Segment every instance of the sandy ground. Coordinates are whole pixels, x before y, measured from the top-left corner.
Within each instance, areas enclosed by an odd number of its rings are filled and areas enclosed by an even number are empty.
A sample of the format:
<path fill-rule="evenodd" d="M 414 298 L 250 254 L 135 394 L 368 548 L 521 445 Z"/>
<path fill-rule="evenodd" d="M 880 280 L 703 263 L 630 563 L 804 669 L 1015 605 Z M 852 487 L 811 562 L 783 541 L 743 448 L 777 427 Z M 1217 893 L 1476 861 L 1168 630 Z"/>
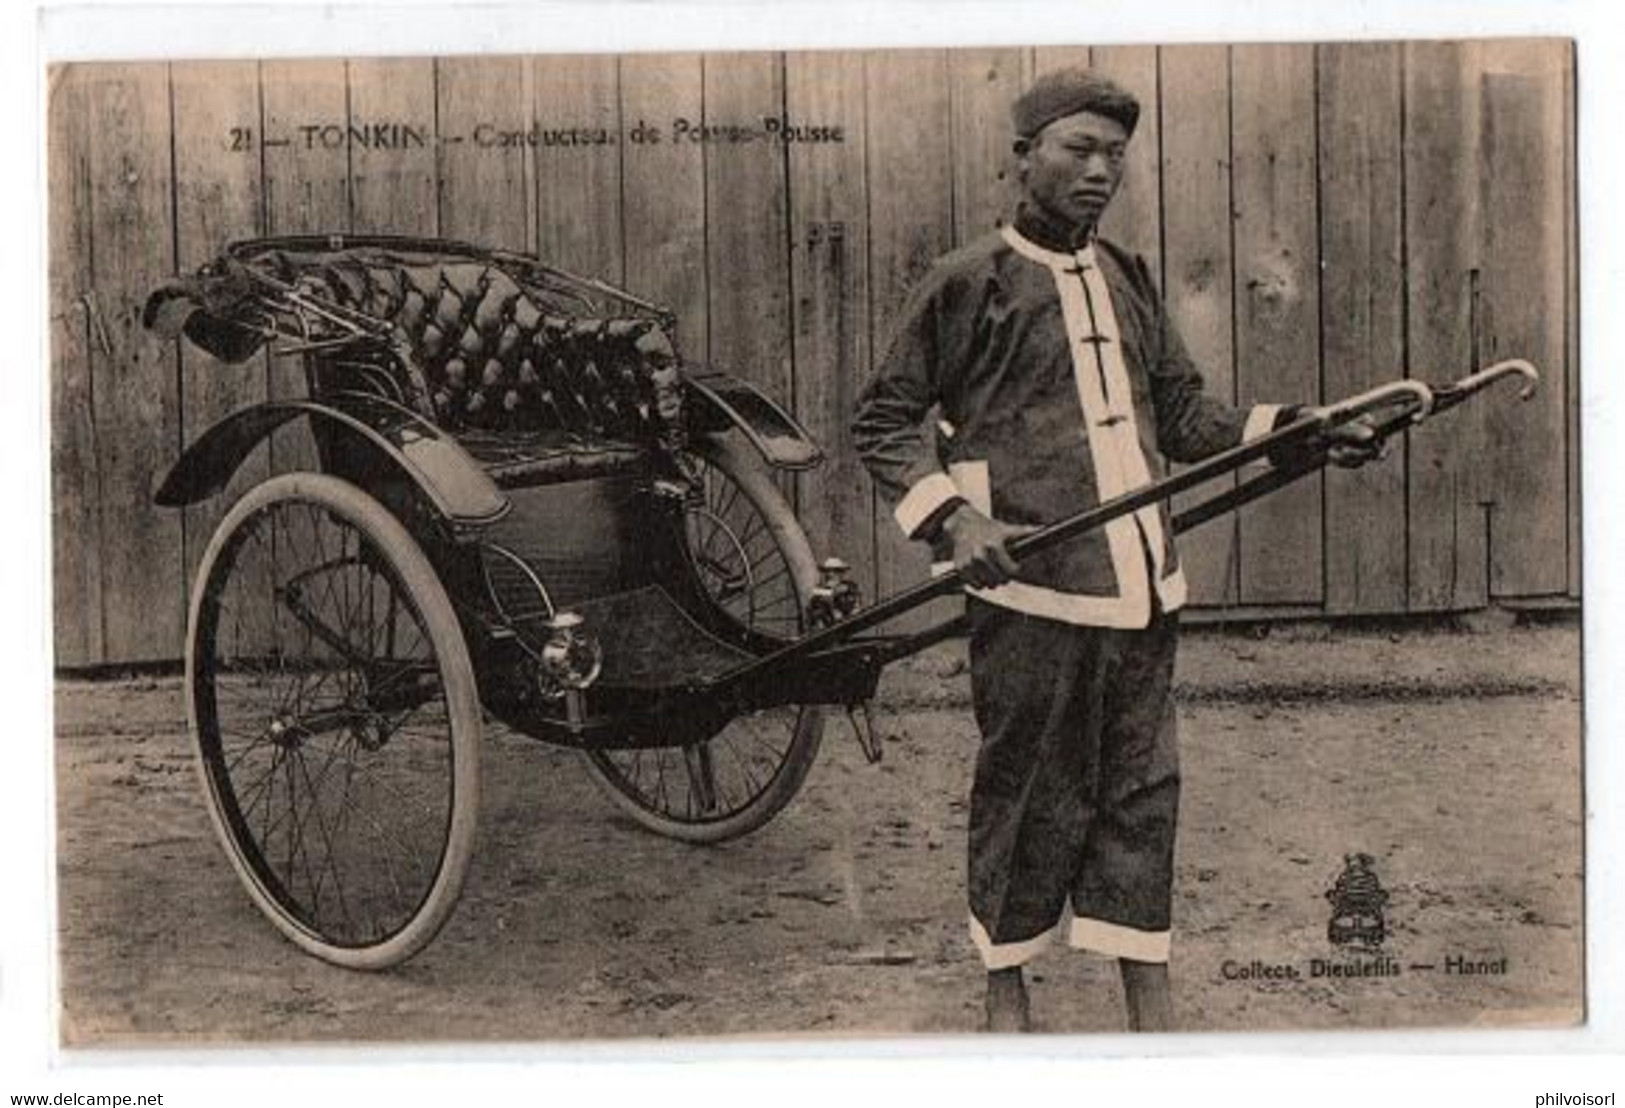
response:
<path fill-rule="evenodd" d="M 58 685 L 59 934 L 63 1040 L 70 1046 L 381 1040 L 539 1040 L 619 1036 L 952 1033 L 976 1030 L 982 977 L 963 923 L 964 804 L 977 737 L 968 717 L 962 648 L 952 643 L 888 672 L 876 714 L 887 757 L 869 767 L 837 715 L 804 792 L 778 819 L 748 838 L 716 848 L 689 847 L 649 836 L 610 809 L 575 756 L 493 728 L 487 739 L 480 847 L 458 911 L 434 945 L 403 968 L 372 975 L 337 970 L 299 953 L 258 916 L 214 840 L 194 774 L 178 678 Z M 1573 625 L 1404 634 L 1277 630 L 1270 638 L 1188 633 L 1181 660 L 1184 789 L 1175 917 L 1175 1003 L 1182 1028 L 1223 1030 L 1571 1023 L 1582 1017 L 1583 883 L 1577 629 Z M 1350 851 L 1370 853 L 1389 896 L 1387 954 L 1400 973 L 1352 979 L 1313 976 L 1314 960 L 1353 961 L 1327 941 L 1327 889 Z M 1056 945 L 1033 963 L 1035 1019 L 1043 1032 L 1113 1032 L 1122 1027 L 1115 967 Z M 1450 956 L 1504 965 L 1501 972 L 1468 976 L 1445 971 Z M 1297 981 L 1248 976 L 1255 964 L 1296 968 Z"/>

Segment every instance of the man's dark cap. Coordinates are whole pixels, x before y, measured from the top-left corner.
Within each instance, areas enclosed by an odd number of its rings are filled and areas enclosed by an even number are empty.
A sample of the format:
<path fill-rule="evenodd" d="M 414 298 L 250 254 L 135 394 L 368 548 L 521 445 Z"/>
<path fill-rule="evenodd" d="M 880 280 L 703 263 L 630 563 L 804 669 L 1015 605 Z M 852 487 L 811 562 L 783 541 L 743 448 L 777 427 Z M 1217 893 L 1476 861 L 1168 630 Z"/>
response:
<path fill-rule="evenodd" d="M 1081 112 L 1091 112 L 1117 121 L 1131 136 L 1139 118 L 1140 106 L 1133 94 L 1095 71 L 1081 67 L 1068 67 L 1049 71 L 1040 76 L 1012 105 L 1012 118 L 1016 134 L 1023 138 L 1032 138 L 1051 122 Z"/>

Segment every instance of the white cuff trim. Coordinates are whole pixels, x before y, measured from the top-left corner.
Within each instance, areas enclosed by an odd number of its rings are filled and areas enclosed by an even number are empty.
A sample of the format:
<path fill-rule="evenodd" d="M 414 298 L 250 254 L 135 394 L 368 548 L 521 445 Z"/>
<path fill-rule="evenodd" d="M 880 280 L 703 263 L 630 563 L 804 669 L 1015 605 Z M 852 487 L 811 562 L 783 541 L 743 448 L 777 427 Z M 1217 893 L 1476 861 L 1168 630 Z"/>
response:
<path fill-rule="evenodd" d="M 1251 409 L 1243 427 L 1242 444 L 1248 443 L 1273 431 L 1276 418 L 1283 405 L 1274 404 L 1258 404 Z"/>
<path fill-rule="evenodd" d="M 994 943 L 980 921 L 973 914 L 968 918 L 971 938 L 979 953 L 986 969 L 990 971 L 1021 966 L 1044 949 L 1051 941 L 1054 931 L 1053 927 L 1032 938 L 1012 943 Z"/>
<path fill-rule="evenodd" d="M 1171 937 L 1169 931 L 1145 931 L 1110 922 L 1075 915 L 1070 925 L 1068 941 L 1071 948 L 1087 950 L 1107 956 L 1147 963 L 1168 963 L 1170 955 Z"/>
<path fill-rule="evenodd" d="M 905 534 L 912 538 L 928 517 L 945 503 L 960 495 L 959 489 L 946 473 L 938 472 L 927 475 L 915 483 L 897 505 L 894 511 L 894 517 Z"/>
<path fill-rule="evenodd" d="M 1163 611 L 1171 613 L 1184 607 L 1188 600 L 1188 584 L 1182 568 L 1178 568 L 1170 575 L 1158 582 L 1157 588 Z"/>

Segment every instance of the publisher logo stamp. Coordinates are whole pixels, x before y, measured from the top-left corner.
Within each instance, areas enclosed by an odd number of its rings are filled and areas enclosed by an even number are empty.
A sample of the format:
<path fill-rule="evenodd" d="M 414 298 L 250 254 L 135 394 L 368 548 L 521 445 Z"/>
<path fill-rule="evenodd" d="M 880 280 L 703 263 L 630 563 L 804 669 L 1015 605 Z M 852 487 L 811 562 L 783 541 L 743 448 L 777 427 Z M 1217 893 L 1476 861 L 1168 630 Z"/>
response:
<path fill-rule="evenodd" d="M 1375 859 L 1368 853 L 1345 854 L 1343 868 L 1325 893 L 1332 910 L 1327 929 L 1328 941 L 1339 947 L 1360 946 L 1370 950 L 1380 948 L 1388 935 L 1384 910 L 1389 898 L 1374 869 Z"/>

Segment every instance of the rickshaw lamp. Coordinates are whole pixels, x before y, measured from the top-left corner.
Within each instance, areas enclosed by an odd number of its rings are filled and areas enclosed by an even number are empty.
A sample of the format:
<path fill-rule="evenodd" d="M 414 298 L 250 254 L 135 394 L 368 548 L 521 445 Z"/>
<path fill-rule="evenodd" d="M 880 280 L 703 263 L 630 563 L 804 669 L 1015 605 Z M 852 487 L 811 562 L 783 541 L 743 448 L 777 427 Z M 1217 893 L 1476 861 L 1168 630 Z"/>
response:
<path fill-rule="evenodd" d="M 857 584 L 850 579 L 850 565 L 840 558 L 831 556 L 819 565 L 819 580 L 812 590 L 809 605 L 809 620 L 813 626 L 824 626 L 852 615 L 858 607 L 860 598 Z"/>
<path fill-rule="evenodd" d="M 596 680 L 602 670 L 602 647 L 595 638 L 583 630 L 583 617 L 576 612 L 560 611 L 547 621 L 549 636 L 539 655 L 538 681 L 542 695 L 549 700 L 557 700 L 570 692 L 584 690 Z"/>

